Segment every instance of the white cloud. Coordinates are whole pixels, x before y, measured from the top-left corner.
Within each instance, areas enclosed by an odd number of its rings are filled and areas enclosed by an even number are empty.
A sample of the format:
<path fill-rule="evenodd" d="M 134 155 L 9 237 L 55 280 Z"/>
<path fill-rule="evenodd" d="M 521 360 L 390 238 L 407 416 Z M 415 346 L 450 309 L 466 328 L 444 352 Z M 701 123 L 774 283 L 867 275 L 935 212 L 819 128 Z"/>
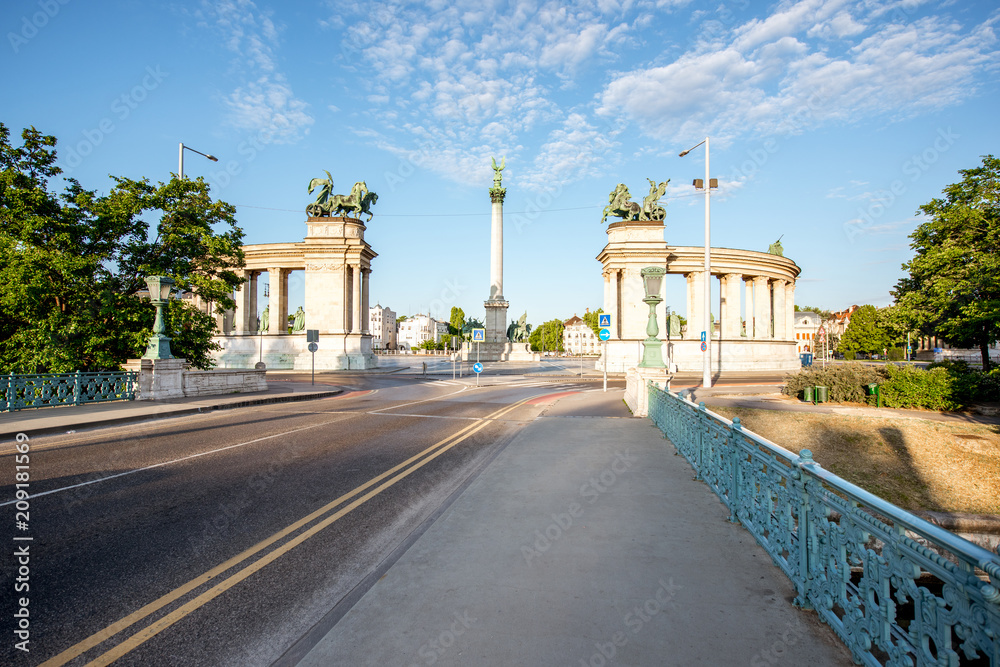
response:
<path fill-rule="evenodd" d="M 616 75 L 599 95 L 599 113 L 633 119 L 649 136 L 681 142 L 710 134 L 724 140 L 745 133 L 797 132 L 826 122 L 853 122 L 867 116 L 882 114 L 897 118 L 958 103 L 974 94 L 983 72 L 997 64 L 996 38 L 989 23 L 968 30 L 948 19 L 930 15 L 905 23 L 870 24 L 870 16 L 860 16 L 865 5 L 847 8 L 845 0 L 803 0 L 785 5 L 766 19 L 754 19 L 731 30 L 727 40 L 701 44 L 664 66 L 644 68 Z"/>
<path fill-rule="evenodd" d="M 233 66 L 244 82 L 224 98 L 230 113 L 230 122 L 238 129 L 267 135 L 270 141 L 282 142 L 296 140 L 315 121 L 307 111 L 308 104 L 295 96 L 284 75 L 278 70 L 274 53 L 279 41 L 279 30 L 267 13 L 260 10 L 252 0 L 225 0 L 221 2 L 204 2 L 204 13 L 214 18 L 216 27 L 221 32 L 227 48 L 237 56 Z"/>

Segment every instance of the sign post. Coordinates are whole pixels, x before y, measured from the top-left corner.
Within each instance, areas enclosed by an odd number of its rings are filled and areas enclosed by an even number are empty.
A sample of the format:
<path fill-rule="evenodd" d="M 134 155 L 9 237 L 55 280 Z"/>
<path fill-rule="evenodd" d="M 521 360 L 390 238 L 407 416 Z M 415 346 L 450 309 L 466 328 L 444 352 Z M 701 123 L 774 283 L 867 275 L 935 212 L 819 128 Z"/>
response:
<path fill-rule="evenodd" d="M 607 342 L 611 337 L 610 329 L 612 325 L 611 313 L 599 313 L 599 338 L 603 343 L 603 391 L 607 392 L 607 369 L 608 363 Z"/>
<path fill-rule="evenodd" d="M 476 373 L 477 387 L 479 386 L 479 376 L 483 370 L 483 366 L 480 362 L 480 348 L 481 342 L 485 341 L 485 328 L 474 328 L 472 331 L 472 340 L 477 343 L 477 361 L 473 368 L 474 372 Z"/>
<path fill-rule="evenodd" d="M 307 335 L 308 349 L 312 354 L 312 361 L 311 384 L 315 385 L 315 354 L 318 349 L 319 330 L 306 330 Z"/>

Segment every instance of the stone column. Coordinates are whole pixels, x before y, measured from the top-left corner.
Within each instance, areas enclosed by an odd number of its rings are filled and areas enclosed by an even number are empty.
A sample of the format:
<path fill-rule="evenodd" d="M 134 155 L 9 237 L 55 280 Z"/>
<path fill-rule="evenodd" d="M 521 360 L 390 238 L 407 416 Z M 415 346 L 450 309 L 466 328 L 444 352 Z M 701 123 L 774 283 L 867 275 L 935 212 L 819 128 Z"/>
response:
<path fill-rule="evenodd" d="M 496 196 L 491 194 L 492 209 L 491 228 L 490 292 L 489 300 L 503 301 L 503 196 Z"/>
<path fill-rule="evenodd" d="M 361 310 L 362 306 L 362 283 L 361 268 L 358 264 L 352 267 L 353 293 L 352 306 L 353 304 L 352 333 L 359 333 L 366 327 L 363 323 Z"/>
<path fill-rule="evenodd" d="M 249 298 L 249 325 L 248 333 L 254 334 L 257 333 L 259 324 L 258 319 L 258 280 L 260 273 L 259 271 L 251 271 L 248 282 Z"/>
<path fill-rule="evenodd" d="M 754 304 L 754 318 L 755 322 L 754 331 L 754 339 L 771 339 L 771 302 L 769 280 L 766 276 L 757 276 L 753 278 Z"/>
<path fill-rule="evenodd" d="M 699 340 L 704 322 L 703 304 L 704 300 L 704 271 L 695 271 L 687 274 L 687 326 L 686 339 Z"/>
<path fill-rule="evenodd" d="M 773 326 L 773 336 L 775 340 L 787 340 L 788 336 L 786 330 L 786 289 L 787 281 L 780 279 L 775 279 L 772 283 L 774 299 Z"/>
<path fill-rule="evenodd" d="M 726 339 L 740 338 L 740 287 L 743 277 L 739 274 L 724 274 L 721 278 L 721 305 L 720 309 L 721 329 L 721 338 Z"/>
<path fill-rule="evenodd" d="M 785 309 L 786 307 L 785 317 L 786 338 L 790 340 L 794 338 L 794 323 L 795 319 L 794 308 L 794 304 L 795 280 L 788 282 L 785 287 Z"/>
<path fill-rule="evenodd" d="M 743 276 L 745 291 L 745 304 L 744 313 L 746 338 L 754 338 L 754 322 L 755 314 L 754 307 L 755 299 L 753 278 L 749 276 Z"/>
<path fill-rule="evenodd" d="M 363 268 L 361 270 L 362 279 L 361 290 L 361 334 L 370 334 L 370 314 L 369 297 L 369 277 L 371 270 Z"/>
<path fill-rule="evenodd" d="M 250 334 L 250 285 L 248 272 L 244 271 L 236 272 L 243 278 L 243 282 L 234 290 L 234 299 L 236 304 L 234 312 L 233 325 L 233 334 L 238 335 Z"/>
<path fill-rule="evenodd" d="M 287 283 L 288 275 L 287 270 L 280 268 L 268 268 L 270 290 L 269 303 L 269 328 L 267 334 L 272 335 L 278 335 L 287 333 L 288 327 L 288 288 Z"/>

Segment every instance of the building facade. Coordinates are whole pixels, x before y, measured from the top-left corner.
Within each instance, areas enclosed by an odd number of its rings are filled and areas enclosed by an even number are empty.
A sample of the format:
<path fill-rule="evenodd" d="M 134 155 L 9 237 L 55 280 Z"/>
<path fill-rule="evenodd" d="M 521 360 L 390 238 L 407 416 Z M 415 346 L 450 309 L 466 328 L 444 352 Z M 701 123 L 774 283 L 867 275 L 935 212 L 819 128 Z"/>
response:
<path fill-rule="evenodd" d="M 566 352 L 576 355 L 597 355 L 601 352 L 599 339 L 590 326 L 581 318 L 575 315 L 564 322 L 563 347 Z"/>
<path fill-rule="evenodd" d="M 822 319 L 817 313 L 810 311 L 796 311 L 794 314 L 794 330 L 797 348 L 798 353 L 817 353 L 818 333 L 822 323 Z"/>
<path fill-rule="evenodd" d="M 397 349 L 397 336 L 396 313 L 387 307 L 382 307 L 378 304 L 369 310 L 369 330 L 373 337 L 372 344 L 374 349 L 393 350 Z"/>
<path fill-rule="evenodd" d="M 416 314 L 399 323 L 398 328 L 398 344 L 400 349 L 413 349 L 417 348 L 426 341 L 438 342 L 440 338 L 437 325 L 439 323 L 428 315 Z"/>

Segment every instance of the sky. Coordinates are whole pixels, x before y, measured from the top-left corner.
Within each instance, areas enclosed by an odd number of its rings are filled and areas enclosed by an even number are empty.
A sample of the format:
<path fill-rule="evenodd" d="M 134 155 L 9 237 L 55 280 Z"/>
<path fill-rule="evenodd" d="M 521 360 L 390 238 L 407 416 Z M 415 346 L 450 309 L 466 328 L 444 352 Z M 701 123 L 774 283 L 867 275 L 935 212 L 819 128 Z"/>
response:
<path fill-rule="evenodd" d="M 9 0 L 0 7 L 0 117 L 18 146 L 21 129 L 32 126 L 59 139 L 60 191 L 67 176 L 100 193 L 111 189 L 111 175 L 165 181 L 178 171 L 178 143 L 219 157 L 214 163 L 186 150 L 185 176 L 206 178 L 215 197 L 235 205 L 246 244 L 302 241 L 309 181 L 330 171 L 339 194 L 361 180 L 380 196 L 365 236 L 378 255 L 371 268 L 370 299 L 403 315 L 421 312 L 446 320 L 453 305 L 480 319 L 489 290 L 491 157 L 504 158 L 504 290 L 513 320 L 527 311 L 529 323 L 567 317 L 603 306 L 601 264 L 595 259 L 608 240 L 600 215 L 617 183 L 624 183 L 640 203 L 650 180 L 667 181 L 665 238 L 670 245 L 704 245 L 704 198 L 690 183 L 704 175 L 704 146 L 681 158 L 678 153 L 709 137 L 711 175 L 721 183 L 711 203 L 711 245 L 765 251 L 776 238 L 800 268 L 796 304 L 838 311 L 853 304 L 890 305 L 892 291 L 912 253 L 908 236 L 922 220 L 917 209 L 999 148 L 1000 56 L 997 37 L 1000 9 L 993 1 L 839 0 L 689 2 L 682 0 L 343 2 Z M 667 281 L 667 304 L 684 312 L 683 277 Z M 290 309 L 302 304 L 302 272 L 290 280 Z"/>

